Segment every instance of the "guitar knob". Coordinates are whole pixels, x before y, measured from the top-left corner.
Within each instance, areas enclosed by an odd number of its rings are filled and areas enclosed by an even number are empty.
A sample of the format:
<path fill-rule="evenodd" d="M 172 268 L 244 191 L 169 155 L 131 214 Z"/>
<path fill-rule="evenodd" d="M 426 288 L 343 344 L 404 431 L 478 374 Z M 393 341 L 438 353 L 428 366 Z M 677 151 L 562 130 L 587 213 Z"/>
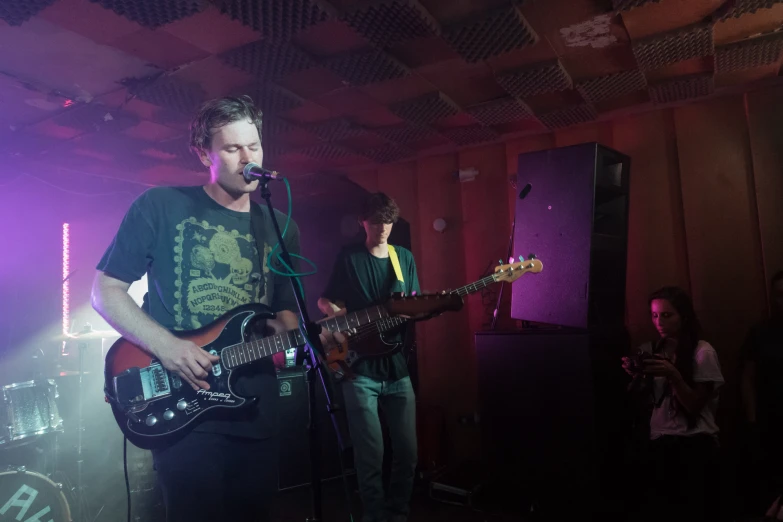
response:
<path fill-rule="evenodd" d="M 154 426 L 157 422 L 158 421 L 157 417 L 153 415 L 149 415 L 145 420 L 145 424 L 150 427 Z"/>
<path fill-rule="evenodd" d="M 178 410 L 183 411 L 185 410 L 187 406 L 187 402 L 183 399 L 178 401 L 176 406 Z"/>
<path fill-rule="evenodd" d="M 166 409 L 163 415 L 164 420 L 169 421 L 173 419 L 175 415 L 175 414 L 172 410 Z"/>

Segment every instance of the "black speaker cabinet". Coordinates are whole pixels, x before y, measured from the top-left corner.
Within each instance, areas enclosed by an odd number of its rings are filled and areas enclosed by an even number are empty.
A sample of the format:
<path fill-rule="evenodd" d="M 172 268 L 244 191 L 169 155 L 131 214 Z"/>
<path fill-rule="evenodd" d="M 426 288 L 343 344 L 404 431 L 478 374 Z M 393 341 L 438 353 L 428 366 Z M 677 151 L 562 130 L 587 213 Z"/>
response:
<path fill-rule="evenodd" d="M 539 274 L 524 278 L 512 286 L 512 318 L 580 328 L 622 326 L 625 314 L 625 291 L 629 178 L 629 158 L 596 142 L 518 155 L 517 182 L 521 192 L 530 183 L 530 189 L 524 199 L 517 199 L 514 241 L 515 256 L 534 254 L 543 262 L 544 270 Z"/>
<path fill-rule="evenodd" d="M 304 366 L 297 366 L 281 370 L 278 374 L 280 425 L 279 478 L 279 489 L 282 490 L 309 484 L 311 479 L 311 470 L 308 437 L 308 392 Z M 321 466 L 321 476 L 324 481 L 341 475 L 340 459 L 342 454 L 343 461 L 347 471 L 352 472 L 353 465 L 350 439 L 345 421 L 344 409 L 338 413 L 343 448 L 338 447 L 338 440 L 330 415 L 326 409 L 325 395 L 320 380 L 316 378 L 316 392 L 317 400 L 316 419 L 320 438 Z M 334 384 L 335 400 L 342 404 L 342 396 L 340 384 Z"/>

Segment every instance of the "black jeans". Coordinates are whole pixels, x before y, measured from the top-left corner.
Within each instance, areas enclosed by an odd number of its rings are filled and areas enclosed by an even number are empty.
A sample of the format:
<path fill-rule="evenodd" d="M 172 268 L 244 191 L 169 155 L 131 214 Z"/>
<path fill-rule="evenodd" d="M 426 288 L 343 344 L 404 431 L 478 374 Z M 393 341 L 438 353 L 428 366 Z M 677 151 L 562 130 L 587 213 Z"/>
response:
<path fill-rule="evenodd" d="M 647 500 L 643 514 L 646 521 L 686 521 L 690 522 L 715 521 L 719 513 L 720 487 L 718 457 L 718 446 L 715 437 L 707 435 L 696 435 L 692 436 L 663 436 L 650 442 L 649 455 L 650 460 L 646 470 L 649 479 Z"/>
<path fill-rule="evenodd" d="M 167 515 L 167 522 L 211 522 L 215 521 L 264 522 L 269 521 L 269 507 L 278 485 L 278 442 L 276 438 L 257 440 L 210 433 L 192 432 L 171 447 L 153 452 L 154 461 L 162 491 Z"/>

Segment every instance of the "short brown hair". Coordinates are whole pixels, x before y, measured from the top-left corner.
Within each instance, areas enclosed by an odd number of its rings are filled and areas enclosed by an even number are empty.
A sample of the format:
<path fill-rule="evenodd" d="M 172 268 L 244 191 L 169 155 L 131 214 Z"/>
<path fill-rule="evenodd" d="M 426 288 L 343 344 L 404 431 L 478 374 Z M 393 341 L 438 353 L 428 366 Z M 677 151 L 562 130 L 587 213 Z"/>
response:
<path fill-rule="evenodd" d="M 365 200 L 359 215 L 359 221 L 368 221 L 372 223 L 380 223 L 389 224 L 396 223 L 399 217 L 399 208 L 394 200 L 385 194 L 380 192 L 371 194 Z"/>
<path fill-rule="evenodd" d="M 234 97 L 225 97 L 208 101 L 202 105 L 190 125 L 190 147 L 196 153 L 210 148 L 213 129 L 221 127 L 237 121 L 248 120 L 256 126 L 260 139 L 262 135 L 262 113 L 256 107 L 252 99 L 246 95 Z"/>

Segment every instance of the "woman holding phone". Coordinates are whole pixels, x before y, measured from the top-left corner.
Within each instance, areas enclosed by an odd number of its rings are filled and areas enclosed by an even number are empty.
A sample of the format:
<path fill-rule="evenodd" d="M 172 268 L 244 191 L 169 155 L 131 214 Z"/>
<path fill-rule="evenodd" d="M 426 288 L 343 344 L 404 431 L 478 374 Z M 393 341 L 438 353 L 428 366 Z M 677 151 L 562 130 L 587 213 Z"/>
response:
<path fill-rule="evenodd" d="M 718 403 L 718 389 L 724 382 L 717 354 L 712 346 L 700 338 L 700 326 L 690 296 L 679 287 L 664 287 L 649 296 L 651 318 L 659 336 L 656 341 L 642 345 L 637 356 L 623 358 L 623 367 L 635 380 L 630 388 L 647 395 L 652 403 L 652 412 L 650 418 L 650 464 L 645 472 L 650 479 L 648 501 L 643 515 L 650 520 L 687 520 L 691 522 L 705 520 L 712 517 L 709 507 L 717 504 L 711 500 L 717 493 L 717 480 L 712 487 L 709 479 L 714 478 L 718 444 L 717 440 L 718 428 L 715 419 Z"/>

